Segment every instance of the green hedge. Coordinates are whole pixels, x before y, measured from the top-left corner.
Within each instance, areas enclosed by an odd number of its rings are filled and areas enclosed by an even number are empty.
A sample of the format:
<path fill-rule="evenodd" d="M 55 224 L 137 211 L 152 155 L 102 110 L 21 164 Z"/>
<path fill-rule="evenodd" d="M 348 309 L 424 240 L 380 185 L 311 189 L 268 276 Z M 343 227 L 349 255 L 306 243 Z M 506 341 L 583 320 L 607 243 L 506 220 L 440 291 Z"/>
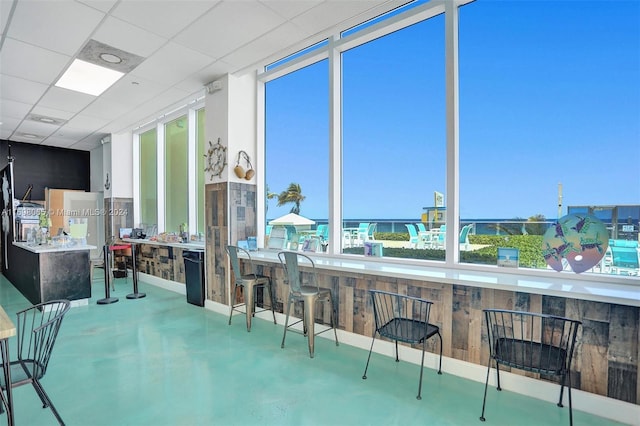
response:
<path fill-rule="evenodd" d="M 460 256 L 462 262 L 467 263 L 497 265 L 497 247 L 511 247 L 520 249 L 520 266 L 528 268 L 546 268 L 546 263 L 542 255 L 542 235 L 517 235 L 505 236 L 483 235 L 469 235 L 469 243 L 476 245 L 486 245 L 487 247 L 472 251 L 461 251 Z M 436 249 L 384 248 L 384 257 L 391 257 L 445 261 L 445 251 Z M 376 240 L 409 241 L 408 233 L 375 233 Z M 365 254 L 362 246 L 352 248 L 345 248 L 342 252 L 352 254 Z M 395 235 L 394 239 L 386 237 Z"/>

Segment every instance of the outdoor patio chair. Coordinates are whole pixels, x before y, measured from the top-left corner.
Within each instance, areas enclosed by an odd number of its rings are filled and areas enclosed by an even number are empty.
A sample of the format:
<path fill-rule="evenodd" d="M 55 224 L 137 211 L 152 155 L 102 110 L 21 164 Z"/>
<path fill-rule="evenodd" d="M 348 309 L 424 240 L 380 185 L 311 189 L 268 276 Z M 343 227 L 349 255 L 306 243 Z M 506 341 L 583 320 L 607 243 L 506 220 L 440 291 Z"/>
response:
<path fill-rule="evenodd" d="M 419 248 L 422 244 L 421 245 L 421 240 L 415 226 L 412 224 L 405 224 L 406 227 L 409 233 L 409 243 L 412 249 L 413 248 Z"/>
<path fill-rule="evenodd" d="M 610 239 L 608 251 L 610 252 L 611 265 L 610 268 L 611 273 L 619 275 L 623 275 L 638 276 L 640 269 L 640 254 L 637 241 L 627 240 L 622 240 Z"/>
<path fill-rule="evenodd" d="M 327 224 L 321 224 L 317 226 L 316 232 L 316 236 L 320 237 L 323 241 L 328 241 L 329 237 L 329 229 Z"/>
<path fill-rule="evenodd" d="M 337 335 L 335 321 L 336 312 L 331 289 L 321 289 L 318 283 L 315 265 L 311 258 L 303 254 L 290 251 L 284 251 L 277 254 L 286 275 L 286 282 L 289 286 L 289 293 L 286 306 L 286 317 L 281 348 L 284 348 L 287 330 L 299 323 L 303 323 L 302 334 L 307 337 L 310 357 L 314 358 L 315 336 L 333 329 L 336 345 L 339 346 Z M 317 302 L 329 303 L 330 309 L 331 326 L 315 333 L 315 308 Z M 292 303 L 303 302 L 303 319 L 289 325 L 289 320 Z M 311 268 L 310 272 L 302 273 L 299 268 L 299 260 L 305 261 L 305 265 Z M 303 275 L 309 280 L 305 283 L 303 279 Z M 293 328 L 292 331 L 300 332 Z"/>
<path fill-rule="evenodd" d="M 45 376 L 56 340 L 63 318 L 70 308 L 70 300 L 55 300 L 34 305 L 17 313 L 17 352 L 16 359 L 10 362 L 10 371 L 11 383 L 6 383 L 4 376 L 0 377 L 0 384 L 3 390 L 8 386 L 15 388 L 29 383 L 33 386 L 41 401 L 44 409 L 49 407 L 60 424 L 64 426 L 64 422 L 41 384 L 40 380 Z M 1 403 L 0 412 L 4 411 Z"/>
<path fill-rule="evenodd" d="M 263 297 L 266 289 L 269 295 L 270 301 L 270 306 L 275 324 L 277 325 L 274 308 L 274 296 L 271 278 L 264 275 L 257 274 L 249 252 L 246 250 L 236 246 L 228 245 L 225 249 L 229 257 L 234 276 L 234 286 L 231 295 L 229 320 L 228 324 L 231 325 L 232 316 L 234 311 L 245 313 L 247 330 L 249 333 L 251 330 L 251 322 L 256 313 L 266 311 L 267 309 L 256 311 L 256 304 L 258 297 L 258 289 L 263 289 Z M 243 273 L 239 261 L 238 253 L 242 253 L 246 256 L 250 271 L 249 273 Z M 237 288 L 243 289 L 244 302 L 236 305 Z M 238 308 L 245 306 L 244 312 Z"/>
<path fill-rule="evenodd" d="M 368 241 L 368 235 L 370 223 L 359 223 L 359 225 L 357 233 L 357 237 L 358 245 L 363 246 L 364 242 Z"/>
<path fill-rule="evenodd" d="M 571 365 L 578 329 L 582 322 L 567 318 L 537 313 L 492 309 L 484 309 L 488 335 L 489 353 L 490 353 L 481 415 L 480 420 L 485 421 L 484 415 L 488 384 L 492 361 L 496 361 L 497 391 L 501 391 L 500 378 L 500 365 L 546 376 L 559 376 L 561 386 L 558 406 L 562 407 L 563 392 L 566 381 L 568 392 L 570 426 L 573 424 L 571 390 Z"/>
<path fill-rule="evenodd" d="M 395 341 L 396 362 L 399 362 L 398 351 L 398 341 L 411 344 L 421 344 L 422 353 L 417 400 L 421 400 L 421 393 L 424 364 L 424 358 L 427 340 L 433 336 L 437 335 L 440 341 L 440 358 L 438 370 L 438 374 L 441 374 L 442 354 L 442 338 L 438 326 L 429 323 L 429 315 L 432 302 L 415 297 L 375 290 L 370 290 L 375 323 L 372 342 L 365 369 L 362 379 L 367 379 L 367 371 L 376 335 Z"/>
<path fill-rule="evenodd" d="M 468 250 L 470 244 L 469 241 L 469 233 L 473 225 L 469 224 L 462 227 L 460 231 L 459 240 L 460 249 L 463 250 Z"/>

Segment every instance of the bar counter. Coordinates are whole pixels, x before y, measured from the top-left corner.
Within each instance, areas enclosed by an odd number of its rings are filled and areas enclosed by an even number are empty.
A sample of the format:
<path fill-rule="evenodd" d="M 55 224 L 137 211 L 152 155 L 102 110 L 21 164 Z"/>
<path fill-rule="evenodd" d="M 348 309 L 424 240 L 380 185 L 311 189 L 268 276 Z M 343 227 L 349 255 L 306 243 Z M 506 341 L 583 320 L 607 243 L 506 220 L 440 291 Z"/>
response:
<path fill-rule="evenodd" d="M 5 266 L 5 275 L 11 282 L 32 304 L 36 304 L 58 299 L 65 299 L 76 302 L 73 305 L 87 304 L 91 294 L 90 269 L 90 250 L 97 248 L 89 245 L 78 245 L 66 247 L 59 247 L 46 245 L 40 246 L 32 246 L 22 242 L 15 242 L 7 246 L 7 262 Z"/>

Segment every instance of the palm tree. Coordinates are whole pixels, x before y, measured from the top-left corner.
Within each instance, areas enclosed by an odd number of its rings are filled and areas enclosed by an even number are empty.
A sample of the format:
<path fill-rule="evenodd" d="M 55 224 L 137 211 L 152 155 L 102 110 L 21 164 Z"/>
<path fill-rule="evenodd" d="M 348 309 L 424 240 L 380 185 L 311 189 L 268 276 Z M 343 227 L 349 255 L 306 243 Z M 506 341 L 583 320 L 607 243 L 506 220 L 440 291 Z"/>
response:
<path fill-rule="evenodd" d="M 297 214 L 301 213 L 300 212 L 300 204 L 306 197 L 302 195 L 300 185 L 296 183 L 290 183 L 288 188 L 284 191 L 277 195 L 278 201 L 277 206 L 282 206 L 286 204 L 293 203 L 294 205 L 289 212 Z"/>
<path fill-rule="evenodd" d="M 268 184 L 266 186 L 266 196 L 265 211 L 268 211 L 268 200 L 272 199 L 277 197 L 279 195 L 276 193 L 270 192 L 270 190 Z"/>

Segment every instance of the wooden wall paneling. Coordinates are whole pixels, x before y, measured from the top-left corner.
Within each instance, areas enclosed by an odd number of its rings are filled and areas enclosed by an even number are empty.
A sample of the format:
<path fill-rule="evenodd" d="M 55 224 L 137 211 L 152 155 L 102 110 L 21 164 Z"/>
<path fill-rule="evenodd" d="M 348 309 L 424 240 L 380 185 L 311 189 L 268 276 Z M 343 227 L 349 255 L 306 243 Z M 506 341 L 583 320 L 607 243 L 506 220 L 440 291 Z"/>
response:
<path fill-rule="evenodd" d="M 625 401 L 636 403 L 638 399 L 637 391 L 638 367 L 639 314 L 640 308 L 636 307 L 617 305 L 611 305 L 611 320 L 609 334 L 609 359 L 608 396 Z"/>
<path fill-rule="evenodd" d="M 468 360 L 468 347 L 469 325 L 469 312 L 471 304 L 471 296 L 469 292 L 469 287 L 457 285 L 453 284 L 453 291 L 452 316 L 451 345 L 452 354 L 455 358 L 463 360 Z"/>

